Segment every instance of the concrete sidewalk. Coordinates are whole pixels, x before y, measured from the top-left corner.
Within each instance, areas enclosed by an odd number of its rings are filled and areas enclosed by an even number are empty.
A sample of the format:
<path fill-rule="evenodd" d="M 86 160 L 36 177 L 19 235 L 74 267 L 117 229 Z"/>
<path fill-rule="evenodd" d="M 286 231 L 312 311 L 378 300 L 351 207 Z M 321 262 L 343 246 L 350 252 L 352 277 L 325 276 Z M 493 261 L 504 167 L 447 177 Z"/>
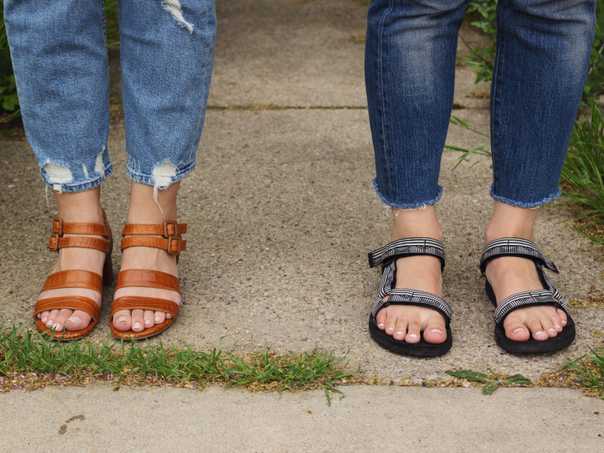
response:
<path fill-rule="evenodd" d="M 331 452 L 366 452 L 407 451 L 433 453 L 500 453 L 507 452 L 540 453 L 595 452 L 604 451 L 604 401 L 584 397 L 574 391 L 550 389 L 500 389 L 492 397 L 483 396 L 477 389 L 435 389 L 365 386 L 343 387 L 344 398 L 335 397 L 330 407 L 322 392 L 287 394 L 253 394 L 243 391 L 214 388 L 203 391 L 173 389 L 115 390 L 108 386 L 94 386 L 86 388 L 51 388 L 26 394 L 16 392 L 0 395 L 4 418 L 0 426 L 1 451 L 10 452 L 171 452 L 238 453 Z"/>

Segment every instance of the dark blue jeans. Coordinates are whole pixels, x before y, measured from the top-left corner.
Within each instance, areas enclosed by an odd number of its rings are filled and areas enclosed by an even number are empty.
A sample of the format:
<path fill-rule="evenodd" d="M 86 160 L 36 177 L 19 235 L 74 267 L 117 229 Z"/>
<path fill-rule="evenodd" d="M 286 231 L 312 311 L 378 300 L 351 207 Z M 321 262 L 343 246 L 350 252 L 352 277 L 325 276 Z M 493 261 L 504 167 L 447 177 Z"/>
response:
<path fill-rule="evenodd" d="M 495 200 L 521 207 L 536 207 L 559 197 L 559 179 L 586 77 L 595 26 L 595 0 L 499 0 L 497 23 L 497 50 L 491 94 L 491 145 L 493 157 L 494 180 L 491 192 Z M 376 163 L 375 187 L 382 200 L 391 207 L 412 208 L 434 204 L 441 198 L 442 190 L 438 183 L 440 164 L 452 107 L 458 31 L 464 16 L 467 0 L 373 0 L 369 12 L 366 52 L 366 82 Z"/>

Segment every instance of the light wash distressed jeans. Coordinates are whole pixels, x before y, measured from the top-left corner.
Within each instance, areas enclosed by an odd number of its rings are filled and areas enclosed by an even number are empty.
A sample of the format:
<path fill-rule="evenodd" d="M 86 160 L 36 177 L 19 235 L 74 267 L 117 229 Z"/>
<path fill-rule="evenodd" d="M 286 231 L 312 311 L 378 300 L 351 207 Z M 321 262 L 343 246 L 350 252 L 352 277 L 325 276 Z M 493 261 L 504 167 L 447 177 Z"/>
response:
<path fill-rule="evenodd" d="M 4 15 L 27 138 L 37 158 L 44 181 L 56 191 L 75 192 L 96 188 L 112 171 L 107 147 L 109 127 L 109 84 L 103 0 L 4 0 Z M 120 0 L 121 65 L 127 151 L 128 155 L 128 174 L 133 181 L 162 189 L 181 179 L 195 167 L 198 144 L 203 126 L 213 62 L 216 22 L 214 0 Z"/>
<path fill-rule="evenodd" d="M 495 200 L 524 208 L 537 207 L 560 196 L 559 179 L 586 78 L 595 25 L 595 0 L 499 0 L 497 15 L 497 49 L 491 95 L 491 135 L 494 175 L 491 194 Z M 436 203 L 443 192 L 438 183 L 440 164 L 452 107 L 458 33 L 468 0 L 372 0 L 369 12 L 366 55 L 366 79 L 377 172 L 375 184 L 378 194 L 386 204 L 396 208 L 413 208 Z"/>

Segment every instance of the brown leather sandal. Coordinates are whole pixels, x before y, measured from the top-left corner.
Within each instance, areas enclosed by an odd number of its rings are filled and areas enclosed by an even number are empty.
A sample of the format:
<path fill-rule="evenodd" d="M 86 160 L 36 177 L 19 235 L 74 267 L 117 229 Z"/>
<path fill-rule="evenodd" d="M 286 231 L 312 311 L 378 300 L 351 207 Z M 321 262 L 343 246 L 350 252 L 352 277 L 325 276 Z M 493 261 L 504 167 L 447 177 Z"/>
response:
<path fill-rule="evenodd" d="M 171 300 L 138 296 L 123 296 L 114 300 L 111 309 L 110 325 L 114 338 L 124 340 L 142 340 L 158 335 L 166 330 L 171 326 L 179 312 L 180 304 Z M 186 241 L 182 239 L 182 234 L 186 233 L 187 225 L 174 222 L 166 222 L 162 224 L 125 224 L 122 234 L 121 250 L 133 247 L 146 247 L 155 248 L 166 251 L 169 255 L 176 256 L 177 261 L 181 252 L 186 249 Z M 176 276 L 159 271 L 143 269 L 130 269 L 118 272 L 116 291 L 122 288 L 131 287 L 141 287 L 171 290 L 177 292 L 180 296 L 180 287 L 179 280 Z M 140 332 L 117 330 L 113 324 L 113 318 L 116 313 L 122 310 L 134 310 L 136 309 L 168 312 L 172 317 L 161 323 L 145 329 Z"/>
<path fill-rule="evenodd" d="M 52 234 L 49 240 L 48 247 L 51 251 L 57 252 L 63 248 L 86 248 L 98 250 L 106 254 L 102 276 L 94 272 L 82 270 L 66 270 L 55 272 L 48 276 L 42 288 L 42 292 L 51 290 L 79 288 L 93 290 L 102 295 L 103 286 L 111 285 L 113 277 L 111 256 L 112 244 L 112 237 L 110 228 L 105 217 L 105 224 L 81 223 L 65 223 L 62 219 L 57 217 L 52 221 Z M 81 339 L 89 334 L 97 324 L 101 313 L 101 305 L 88 297 L 74 295 L 70 296 L 51 297 L 40 299 L 36 302 L 33 314 L 37 330 L 54 340 L 61 341 L 69 341 Z M 61 331 L 56 331 L 46 326 L 37 316 L 41 312 L 68 309 L 85 311 L 91 318 L 90 323 L 83 329 L 72 331 L 65 329 Z M 65 238 L 64 234 L 73 235 Z M 100 238 L 88 236 L 102 236 Z"/>

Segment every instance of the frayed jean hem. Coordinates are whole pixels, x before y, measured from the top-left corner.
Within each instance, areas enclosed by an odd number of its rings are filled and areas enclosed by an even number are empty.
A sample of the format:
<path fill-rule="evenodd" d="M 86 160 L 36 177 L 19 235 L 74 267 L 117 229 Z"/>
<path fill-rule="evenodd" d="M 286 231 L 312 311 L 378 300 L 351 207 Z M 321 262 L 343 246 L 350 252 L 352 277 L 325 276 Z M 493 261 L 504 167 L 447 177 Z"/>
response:
<path fill-rule="evenodd" d="M 46 186 L 55 192 L 62 193 L 71 193 L 82 192 L 94 189 L 100 186 L 108 176 L 111 176 L 112 172 L 112 165 L 110 163 L 104 166 L 103 174 L 90 179 L 73 183 L 63 183 L 49 182 L 50 178 L 42 173 L 43 180 Z"/>
<path fill-rule="evenodd" d="M 547 196 L 540 200 L 536 201 L 528 201 L 515 200 L 496 194 L 492 187 L 490 194 L 493 199 L 498 202 L 516 207 L 525 208 L 527 209 L 538 208 L 553 201 L 557 199 L 561 196 L 561 192 L 559 189 L 553 193 Z"/>
<path fill-rule="evenodd" d="M 196 167 L 197 162 L 193 161 L 177 169 L 175 175 L 169 176 L 170 181 L 167 185 L 162 181 L 157 181 L 155 176 L 152 174 L 138 172 L 129 166 L 127 170 L 127 175 L 132 182 L 154 187 L 156 187 L 161 190 L 165 190 L 170 186 L 180 181 L 190 174 Z M 162 179 L 166 177 L 163 175 Z"/>
<path fill-rule="evenodd" d="M 416 209 L 431 206 L 437 203 L 441 200 L 443 193 L 442 187 L 438 186 L 437 194 L 434 198 L 426 200 L 417 200 L 410 203 L 402 203 L 390 200 L 381 192 L 379 188 L 376 179 L 373 182 L 373 187 L 380 200 L 387 206 L 391 208 L 398 209 Z"/>

